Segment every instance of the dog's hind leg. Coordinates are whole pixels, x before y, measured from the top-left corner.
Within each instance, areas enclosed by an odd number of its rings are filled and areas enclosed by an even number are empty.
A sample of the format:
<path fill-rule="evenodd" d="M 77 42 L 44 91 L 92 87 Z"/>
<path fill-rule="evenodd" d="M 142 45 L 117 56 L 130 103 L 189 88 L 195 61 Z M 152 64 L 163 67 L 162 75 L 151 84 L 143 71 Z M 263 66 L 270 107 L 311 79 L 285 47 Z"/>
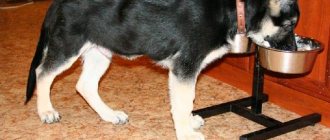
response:
<path fill-rule="evenodd" d="M 36 70 L 37 81 L 37 107 L 39 116 L 42 122 L 47 123 L 51 123 L 58 122 L 60 119 L 59 113 L 53 108 L 50 98 L 50 89 L 54 79 L 58 75 L 67 69 L 71 67 L 73 63 L 77 60 L 80 54 L 81 53 L 73 54 L 70 56 L 65 56 L 59 53 L 48 53 L 49 46 L 44 51 L 44 56 L 43 61 L 38 67 Z"/>
<path fill-rule="evenodd" d="M 83 54 L 82 53 L 83 61 L 83 70 L 79 80 L 76 86 L 77 91 L 81 94 L 88 103 L 99 115 L 102 119 L 106 121 L 111 122 L 114 124 L 123 124 L 127 122 L 128 120 L 128 116 L 123 112 L 119 111 L 115 111 L 108 107 L 102 100 L 99 95 L 98 90 L 98 86 L 100 79 L 102 76 L 106 71 L 110 63 L 111 59 L 111 53 L 109 52 L 100 52 L 101 48 L 97 48 L 99 47 L 97 46 L 90 49 Z"/>

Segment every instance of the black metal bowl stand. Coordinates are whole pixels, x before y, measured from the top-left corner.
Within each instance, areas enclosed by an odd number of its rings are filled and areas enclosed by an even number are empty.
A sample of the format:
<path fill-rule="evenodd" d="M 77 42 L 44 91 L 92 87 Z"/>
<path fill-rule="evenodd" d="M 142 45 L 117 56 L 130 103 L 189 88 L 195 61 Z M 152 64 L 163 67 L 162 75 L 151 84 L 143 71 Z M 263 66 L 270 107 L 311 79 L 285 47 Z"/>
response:
<path fill-rule="evenodd" d="M 310 125 L 314 125 L 316 123 L 320 122 L 321 118 L 321 115 L 317 113 L 310 114 L 296 119 L 285 122 L 281 122 L 273 118 L 266 116 L 262 114 L 262 104 L 268 101 L 268 95 L 263 93 L 264 79 L 264 70 L 259 64 L 258 46 L 256 47 L 253 82 L 253 91 L 252 96 L 245 98 L 225 103 L 220 104 L 193 111 L 193 114 L 199 115 L 203 118 L 207 118 L 213 116 L 228 112 L 232 112 L 264 126 L 267 128 L 250 133 L 240 136 L 240 140 L 262 140 L 267 139 L 281 135 Z M 247 108 L 251 106 L 251 109 Z"/>

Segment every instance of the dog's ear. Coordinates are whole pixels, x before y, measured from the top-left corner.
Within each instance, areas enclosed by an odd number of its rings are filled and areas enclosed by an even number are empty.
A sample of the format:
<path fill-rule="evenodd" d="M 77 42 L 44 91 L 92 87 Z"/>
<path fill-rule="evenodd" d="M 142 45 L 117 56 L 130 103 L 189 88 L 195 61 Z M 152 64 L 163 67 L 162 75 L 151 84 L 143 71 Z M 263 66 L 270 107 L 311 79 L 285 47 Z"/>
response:
<path fill-rule="evenodd" d="M 269 0 L 269 5 L 270 15 L 275 17 L 279 17 L 281 13 L 281 11 L 286 12 L 290 10 L 290 6 L 298 1 L 296 0 Z"/>

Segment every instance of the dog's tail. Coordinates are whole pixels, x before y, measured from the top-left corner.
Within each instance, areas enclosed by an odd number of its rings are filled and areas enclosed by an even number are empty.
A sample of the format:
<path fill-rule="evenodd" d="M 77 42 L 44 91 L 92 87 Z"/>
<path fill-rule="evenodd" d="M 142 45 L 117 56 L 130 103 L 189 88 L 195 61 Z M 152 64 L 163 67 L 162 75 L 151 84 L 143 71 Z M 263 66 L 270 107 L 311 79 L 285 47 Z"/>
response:
<path fill-rule="evenodd" d="M 63 0 L 56 0 L 58 1 L 53 1 L 46 14 L 41 30 L 39 40 L 34 57 L 31 63 L 28 79 L 27 81 L 26 96 L 25 104 L 27 104 L 29 102 L 33 95 L 33 93 L 36 87 L 36 79 L 37 81 L 36 70 L 37 68 L 41 63 L 44 56 L 44 51 L 46 48 L 48 44 L 49 40 L 49 33 L 51 29 L 51 27 L 54 27 L 54 25 L 56 22 L 56 14 L 59 8 L 60 4 Z"/>
<path fill-rule="evenodd" d="M 48 42 L 48 38 L 46 29 L 43 24 L 41 31 L 39 40 L 34 57 L 31 64 L 28 78 L 26 92 L 26 97 L 25 104 L 27 104 L 29 102 L 33 95 L 34 89 L 35 91 L 36 81 L 36 70 L 37 68 L 40 64 L 43 57 L 43 52 L 46 47 L 46 46 Z"/>

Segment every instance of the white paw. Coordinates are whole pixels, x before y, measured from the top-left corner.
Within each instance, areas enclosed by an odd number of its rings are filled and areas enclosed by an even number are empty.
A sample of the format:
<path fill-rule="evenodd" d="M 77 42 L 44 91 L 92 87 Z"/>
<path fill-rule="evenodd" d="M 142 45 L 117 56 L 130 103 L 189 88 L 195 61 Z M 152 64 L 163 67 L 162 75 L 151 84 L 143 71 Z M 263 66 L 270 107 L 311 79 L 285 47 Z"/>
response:
<path fill-rule="evenodd" d="M 44 123 L 48 123 L 48 124 L 52 123 L 59 122 L 61 118 L 58 112 L 54 110 L 50 110 L 52 111 L 44 111 L 39 113 L 39 116 L 42 122 Z"/>
<path fill-rule="evenodd" d="M 193 129 L 198 129 L 202 126 L 203 126 L 205 122 L 204 122 L 203 118 L 198 115 L 193 115 L 195 116 L 191 116 L 191 125 Z"/>
<path fill-rule="evenodd" d="M 104 114 L 100 117 L 105 121 L 110 122 L 114 124 L 124 124 L 128 122 L 128 115 L 121 111 L 111 111 L 113 112 L 104 115 Z"/>
<path fill-rule="evenodd" d="M 204 135 L 202 133 L 193 131 L 193 132 L 181 135 L 182 136 L 178 136 L 178 140 L 205 140 Z"/>

